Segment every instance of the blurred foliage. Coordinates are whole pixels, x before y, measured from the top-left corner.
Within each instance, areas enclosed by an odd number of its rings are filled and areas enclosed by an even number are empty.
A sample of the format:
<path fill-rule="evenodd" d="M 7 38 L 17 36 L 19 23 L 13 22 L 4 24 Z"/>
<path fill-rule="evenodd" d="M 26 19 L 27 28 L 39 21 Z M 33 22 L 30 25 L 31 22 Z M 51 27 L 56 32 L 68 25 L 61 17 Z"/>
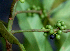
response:
<path fill-rule="evenodd" d="M 48 41 L 47 41 L 47 39 L 43 36 L 43 32 L 26 32 L 24 33 L 25 38 L 28 39 L 24 41 L 24 43 L 23 43 L 27 51 L 47 51 L 48 50 L 48 51 L 52 51 L 52 49 Z M 43 26 L 40 19 L 38 14 L 34 14 L 34 16 L 33 17 L 31 16 L 29 17 L 29 16 L 28 17 L 26 13 L 20 14 L 17 15 L 17 18 L 18 18 L 18 23 L 19 23 L 19 25 L 22 30 L 27 30 L 27 29 L 41 29 Z M 29 4 L 26 4 L 26 3 L 22 4 L 19 1 L 17 6 L 17 10 L 26 10 L 27 8 L 24 7 L 23 5 L 25 5 L 26 6 L 29 7 Z M 29 45 L 31 45 L 29 46 Z M 49 48 L 47 49 L 47 48 Z M 23 7 L 22 7 L 23 6 Z M 24 8 L 25 8 L 25 9 Z"/>
<path fill-rule="evenodd" d="M 26 2 L 22 4 L 23 3 L 18 2 L 17 9 L 17 10 L 21 11 L 19 10 L 28 10 L 26 9 L 33 5 L 40 6 L 42 6 L 44 10 L 45 8 L 46 10 L 47 14 L 46 12 L 47 16 L 46 18 L 45 16 L 45 20 L 43 18 L 43 23 L 47 24 L 45 23 L 46 21 L 47 20 L 49 19 L 49 25 L 50 24 L 53 26 L 56 22 L 57 21 L 59 20 L 64 21 L 68 28 L 69 30 L 70 28 L 70 23 L 69 25 L 70 18 L 69 20 L 70 16 L 69 18 L 70 14 L 70 10 L 69 12 L 70 8 L 70 0 L 42 0 L 40 3 L 40 0 L 26 0 Z M 26 32 L 25 34 L 24 32 L 25 40 L 24 45 L 27 51 L 32 51 L 30 50 L 35 51 L 52 51 L 52 48 L 51 48 L 47 38 L 43 37 L 43 33 L 39 32 L 40 33 L 36 32 L 31 33 L 33 32 Z M 44 26 L 41 22 L 42 17 L 41 19 L 38 14 L 36 14 L 33 16 L 27 16 L 27 14 L 23 13 L 22 14 L 18 14 L 17 16 L 19 25 L 22 30 L 31 29 L 39 29 Z M 63 51 L 69 51 L 69 46 L 70 48 L 69 41 L 69 35 L 70 37 L 69 33 L 62 33 L 61 35 L 61 39 L 60 40 L 56 40 L 55 38 L 55 43 L 57 47 L 57 51 L 61 50 L 59 51 L 61 51 L 65 50 Z M 48 17 L 49 15 L 49 18 Z"/>
<path fill-rule="evenodd" d="M 42 12 L 44 12 L 45 9 L 45 14 L 43 13 L 44 15 L 46 14 L 47 15 L 42 18 L 40 16 L 39 14 L 35 14 L 35 13 L 34 14 L 32 12 L 33 16 L 27 16 L 27 13 L 21 13 L 21 14 L 17 14 L 18 22 L 21 29 L 21 30 L 27 30 L 27 29 L 41 29 L 44 25 L 46 25 L 46 24 L 51 24 L 53 27 L 54 25 L 58 20 L 64 21 L 67 26 L 67 29 L 70 29 L 70 25 L 69 22 L 70 22 L 70 0 L 26 0 L 24 3 L 22 3 L 18 1 L 17 7 L 16 10 L 18 10 L 18 11 L 23 11 L 26 10 L 34 5 L 38 7 L 39 6 L 41 8 Z M 25 36 L 24 43 L 23 43 L 25 47 L 25 48 L 27 51 L 53 51 L 53 50 L 49 42 L 48 42 L 48 38 L 43 36 L 43 32 L 25 32 L 23 34 Z M 70 43 L 69 43 L 70 41 L 69 40 L 70 40 L 70 35 L 69 35 L 70 33 L 63 33 L 61 34 L 61 39 L 60 40 L 55 39 L 55 43 L 57 47 L 57 50 L 56 51 L 70 51 L 70 48 L 69 47 L 70 47 Z M 4 45 L 4 49 L 5 49 L 5 43 L 6 43 L 5 40 L 3 38 L 0 38 L 2 41 Z M 55 48 L 56 48 L 56 47 Z"/>

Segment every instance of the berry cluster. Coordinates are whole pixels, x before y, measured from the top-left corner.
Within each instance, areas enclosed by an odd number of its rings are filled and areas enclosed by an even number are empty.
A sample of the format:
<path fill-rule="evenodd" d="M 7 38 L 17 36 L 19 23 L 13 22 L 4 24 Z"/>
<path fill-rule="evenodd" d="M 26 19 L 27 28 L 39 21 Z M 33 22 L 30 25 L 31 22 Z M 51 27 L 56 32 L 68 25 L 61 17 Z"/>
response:
<path fill-rule="evenodd" d="M 47 17 L 47 13 L 46 9 L 43 9 L 42 11 L 41 18 Z"/>
<path fill-rule="evenodd" d="M 37 8 L 34 4 L 33 6 L 27 9 L 28 11 L 33 10 L 37 10 L 35 11 L 42 9 L 38 6 Z M 35 13 L 29 13 L 26 15 L 30 16 L 34 16 Z"/>
<path fill-rule="evenodd" d="M 57 22 L 54 27 L 58 29 L 57 33 L 56 31 L 55 33 L 54 30 L 52 26 L 50 25 L 46 25 L 46 28 L 43 27 L 42 29 L 49 29 L 49 31 L 48 32 L 44 32 L 44 36 L 47 36 L 47 34 L 50 34 L 50 39 L 55 39 L 53 38 L 60 39 L 60 34 L 62 34 L 62 30 L 66 29 L 68 27 L 64 24 L 66 23 L 62 21 L 57 21 Z"/>

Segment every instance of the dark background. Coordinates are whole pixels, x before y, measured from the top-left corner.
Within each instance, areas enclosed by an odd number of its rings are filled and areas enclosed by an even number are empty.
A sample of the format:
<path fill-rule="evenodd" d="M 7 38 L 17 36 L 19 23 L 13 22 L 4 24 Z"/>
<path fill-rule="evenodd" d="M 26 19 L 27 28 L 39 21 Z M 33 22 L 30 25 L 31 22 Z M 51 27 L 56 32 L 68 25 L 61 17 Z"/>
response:
<path fill-rule="evenodd" d="M 7 23 L 8 23 L 8 19 L 9 17 L 11 4 L 13 0 L 0 0 L 0 19 L 6 22 Z M 20 28 L 19 29 L 17 18 L 15 17 L 13 25 L 13 29 L 15 30 L 19 30 Z M 24 37 L 21 32 L 20 34 L 18 33 L 13 35 L 16 36 L 21 43 L 23 43 L 23 37 Z M 19 47 L 18 46 L 13 44 L 13 45 L 12 49 L 13 47 L 13 51 L 18 51 Z M 0 40 L 0 51 L 2 51 L 2 45 Z M 21 37 L 21 38 L 20 39 L 20 37 Z"/>
<path fill-rule="evenodd" d="M 6 22 L 7 23 L 8 23 L 8 19 L 9 17 L 11 4 L 13 0 L 0 0 L 0 19 Z M 20 28 L 19 27 L 17 18 L 15 17 L 13 25 L 13 29 L 15 30 L 19 30 Z M 22 42 L 23 44 L 23 39 L 24 37 L 21 32 L 20 35 L 18 32 L 17 34 L 13 35 L 17 37 L 21 44 Z M 55 44 L 54 46 L 54 41 L 49 39 L 50 38 L 48 38 L 50 42 L 53 49 L 53 51 L 56 51 Z M 19 47 L 17 45 L 13 45 L 13 47 L 12 45 L 13 51 L 19 51 Z M 2 44 L 0 40 L 0 51 L 2 51 Z M 20 37 L 21 37 L 21 38 L 20 39 Z"/>

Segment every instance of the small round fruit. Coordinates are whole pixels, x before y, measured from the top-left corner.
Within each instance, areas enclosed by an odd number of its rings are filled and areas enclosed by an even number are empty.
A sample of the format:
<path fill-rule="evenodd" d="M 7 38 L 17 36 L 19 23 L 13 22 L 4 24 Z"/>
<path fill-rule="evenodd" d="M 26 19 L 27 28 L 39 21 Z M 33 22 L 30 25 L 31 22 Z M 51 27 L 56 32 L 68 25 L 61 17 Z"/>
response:
<path fill-rule="evenodd" d="M 62 34 L 62 30 L 58 30 L 57 33 L 58 34 Z"/>
<path fill-rule="evenodd" d="M 46 13 L 46 10 L 44 8 L 43 13 Z"/>
<path fill-rule="evenodd" d="M 40 29 L 45 29 L 45 27 L 44 27 Z"/>
<path fill-rule="evenodd" d="M 54 39 L 55 37 L 52 33 L 50 36 L 50 39 Z"/>
<path fill-rule="evenodd" d="M 60 23 L 62 21 L 58 20 L 57 23 Z"/>
<path fill-rule="evenodd" d="M 64 29 L 68 28 L 66 27 L 68 26 L 64 25 Z"/>
<path fill-rule="evenodd" d="M 31 7 L 34 9 L 37 7 L 34 5 Z"/>
<path fill-rule="evenodd" d="M 61 24 L 62 26 L 65 25 L 65 22 L 61 21 Z"/>
<path fill-rule="evenodd" d="M 18 0 L 22 3 L 24 3 L 26 1 L 24 0 Z"/>
<path fill-rule="evenodd" d="M 28 8 L 27 11 L 28 9 L 28 11 L 32 9 Z"/>
<path fill-rule="evenodd" d="M 37 9 L 38 10 L 42 9 L 38 6 Z"/>
<path fill-rule="evenodd" d="M 47 33 L 42 34 L 45 36 L 47 36 Z"/>
<path fill-rule="evenodd" d="M 42 13 L 41 18 L 44 18 L 44 15 Z"/>
<path fill-rule="evenodd" d="M 54 32 L 54 30 L 52 29 L 48 32 L 51 34 L 55 33 Z"/>
<path fill-rule="evenodd" d="M 60 39 L 60 35 L 56 35 L 56 39 Z"/>
<path fill-rule="evenodd" d="M 61 26 L 61 23 L 59 23 L 55 24 L 59 27 Z"/>
<path fill-rule="evenodd" d="M 52 29 L 52 26 L 50 25 L 47 26 L 48 29 Z"/>
<path fill-rule="evenodd" d="M 60 30 L 64 30 L 64 26 L 60 26 Z"/>

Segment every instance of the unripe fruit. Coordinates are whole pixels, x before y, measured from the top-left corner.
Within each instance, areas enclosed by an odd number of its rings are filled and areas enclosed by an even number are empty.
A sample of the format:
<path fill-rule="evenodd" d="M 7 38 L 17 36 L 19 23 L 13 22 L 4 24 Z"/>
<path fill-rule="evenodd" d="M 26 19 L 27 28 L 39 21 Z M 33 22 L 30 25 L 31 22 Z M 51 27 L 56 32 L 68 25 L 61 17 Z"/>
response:
<path fill-rule="evenodd" d="M 62 34 L 62 32 L 63 31 L 59 30 L 58 29 L 57 34 Z"/>
<path fill-rule="evenodd" d="M 60 30 L 64 30 L 64 26 L 60 26 Z"/>
<path fill-rule="evenodd" d="M 41 18 L 44 18 L 44 15 L 42 13 Z"/>
<path fill-rule="evenodd" d="M 48 32 L 51 34 L 55 33 L 54 32 L 54 30 L 52 29 Z"/>
<path fill-rule="evenodd" d="M 50 39 L 54 39 L 55 37 L 52 33 L 50 36 Z"/>
<path fill-rule="evenodd" d="M 61 23 L 59 23 L 55 24 L 59 27 L 61 26 Z"/>
<path fill-rule="evenodd" d="M 60 39 L 60 35 L 56 35 L 56 39 Z"/>
<path fill-rule="evenodd" d="M 26 1 L 24 0 L 18 0 L 22 3 L 24 3 Z"/>
<path fill-rule="evenodd" d="M 62 26 L 65 25 L 65 22 L 61 21 L 61 24 Z"/>
<path fill-rule="evenodd" d="M 47 36 L 47 33 L 42 34 L 45 36 Z"/>
<path fill-rule="evenodd" d="M 46 29 L 44 27 L 40 29 Z"/>
<path fill-rule="evenodd" d="M 68 26 L 64 25 L 64 29 L 68 28 L 66 27 Z"/>
<path fill-rule="evenodd" d="M 62 21 L 58 20 L 57 23 L 60 23 Z"/>
<path fill-rule="evenodd" d="M 38 6 L 37 9 L 38 10 L 42 9 Z"/>
<path fill-rule="evenodd" d="M 52 29 L 52 26 L 50 25 L 47 26 L 48 29 Z"/>

